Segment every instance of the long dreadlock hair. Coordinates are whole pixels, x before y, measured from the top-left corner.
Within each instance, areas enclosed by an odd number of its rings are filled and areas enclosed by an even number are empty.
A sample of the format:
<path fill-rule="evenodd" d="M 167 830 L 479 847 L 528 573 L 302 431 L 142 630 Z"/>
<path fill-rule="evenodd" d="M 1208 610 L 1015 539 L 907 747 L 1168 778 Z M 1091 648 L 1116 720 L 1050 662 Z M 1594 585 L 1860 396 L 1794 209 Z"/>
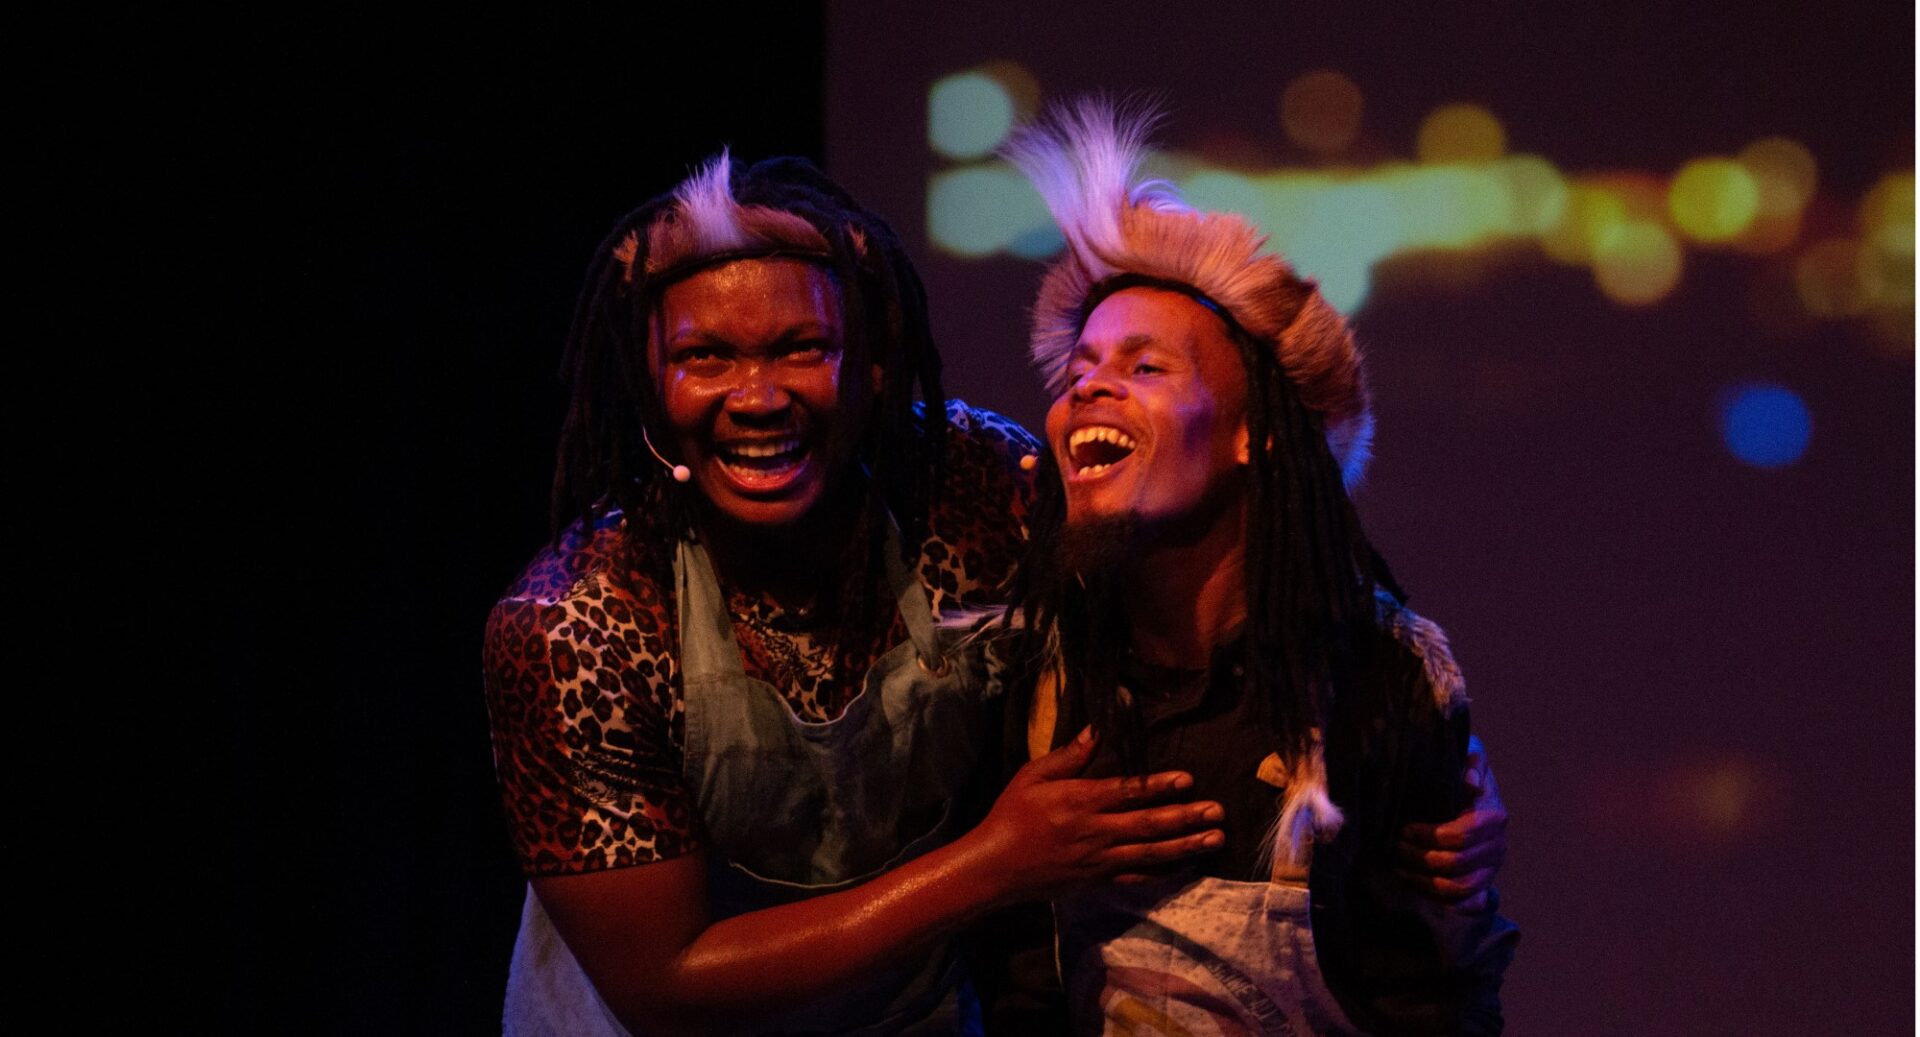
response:
<path fill-rule="evenodd" d="M 1305 755 L 1333 699 L 1355 677 L 1361 654 L 1378 642 L 1377 590 L 1405 597 L 1364 531 L 1321 426 L 1267 346 L 1235 330 L 1232 334 L 1248 381 L 1246 600 L 1243 658 L 1246 688 L 1276 733 L 1276 750 L 1289 759 Z M 1127 642 L 1123 596 L 1112 572 L 1075 572 L 1062 559 L 1066 512 L 1063 480 L 1051 452 L 1042 452 L 1036 494 L 1028 519 L 1030 539 L 1010 586 L 1008 611 L 1044 645 L 1037 661 L 1062 668 L 1061 730 L 1092 724 L 1137 770 L 1144 764 L 1141 724 L 1136 705 L 1118 691 L 1119 667 Z"/>
<path fill-rule="evenodd" d="M 932 340 L 923 285 L 890 226 L 803 158 L 775 158 L 744 168 L 724 151 L 674 191 L 651 200 L 623 217 L 596 250 L 574 311 L 561 367 L 570 400 L 559 443 L 551 506 L 555 537 L 577 520 L 589 528 L 615 508 L 625 513 L 629 543 L 664 543 L 693 531 L 693 488 L 673 482 L 648 449 L 645 434 L 671 458 L 672 442 L 651 368 L 649 339 L 660 294 L 677 278 L 729 259 L 796 255 L 827 269 L 840 292 L 844 329 L 840 404 L 856 415 L 872 404 L 871 416 L 856 445 L 857 459 L 871 475 L 872 487 L 902 526 L 904 549 L 912 551 L 925 536 L 947 426 L 940 357 Z M 883 373 L 877 400 L 866 373 L 876 363 Z"/>
<path fill-rule="evenodd" d="M 1247 414 L 1246 620 L 1239 655 L 1243 692 L 1293 776 L 1278 828 L 1296 848 L 1310 830 L 1329 835 L 1340 826 L 1340 813 L 1326 797 L 1324 767 L 1314 740 L 1339 700 L 1369 693 L 1359 682 L 1383 643 L 1376 594 L 1383 590 L 1398 600 L 1406 597 L 1365 533 L 1317 415 L 1308 407 L 1267 346 L 1236 330 L 1234 340 L 1248 381 Z M 1062 478 L 1050 451 L 1043 451 L 1035 502 L 1029 514 L 1029 542 L 1009 589 L 1008 625 L 1028 632 L 1028 650 L 1020 655 L 1026 681 L 1049 672 L 1058 691 L 1056 731 L 1073 731 L 1090 724 L 1130 772 L 1146 770 L 1144 722 L 1138 702 L 1120 687 L 1129 641 L 1124 591 L 1115 572 L 1073 572 L 1061 557 L 1067 510 Z"/>
<path fill-rule="evenodd" d="M 1375 595 L 1380 587 L 1404 598 L 1365 535 L 1346 489 L 1361 477 L 1370 448 L 1373 422 L 1361 355 L 1344 318 L 1279 256 L 1269 252 L 1258 228 L 1233 213 L 1197 211 L 1165 181 L 1136 180 L 1156 114 L 1092 99 L 1053 110 L 1015 133 L 1001 152 L 1034 182 L 1068 243 L 1043 280 L 1033 314 L 1032 357 L 1056 394 L 1065 390 L 1068 361 L 1092 308 L 1113 291 L 1142 284 L 1186 293 L 1223 319 L 1246 372 L 1248 432 L 1244 690 L 1272 734 L 1290 774 L 1279 823 L 1282 840 L 1296 856 L 1310 834 L 1331 835 L 1343 819 L 1327 794 L 1325 762 L 1315 735 L 1338 702 L 1359 692 L 1357 680 L 1381 642 Z M 1009 623 L 1026 629 L 1038 659 L 1032 665 L 1058 682 L 1056 731 L 1091 723 L 1136 771 L 1144 768 L 1144 732 L 1138 709 L 1117 684 L 1127 642 L 1125 599 L 1112 574 L 1066 572 L 1059 551 L 1065 507 L 1059 471 L 1049 457 L 1029 524 L 1029 550 L 1010 589 Z"/>

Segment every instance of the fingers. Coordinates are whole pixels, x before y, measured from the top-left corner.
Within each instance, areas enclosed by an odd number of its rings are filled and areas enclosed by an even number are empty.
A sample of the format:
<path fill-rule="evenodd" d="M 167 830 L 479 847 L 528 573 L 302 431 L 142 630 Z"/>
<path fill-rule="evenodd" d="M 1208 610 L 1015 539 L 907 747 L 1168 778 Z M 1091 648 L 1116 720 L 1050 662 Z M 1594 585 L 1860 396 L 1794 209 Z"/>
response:
<path fill-rule="evenodd" d="M 1460 850 L 1479 843 L 1498 842 L 1504 846 L 1504 833 L 1509 816 L 1503 807 L 1496 806 L 1489 809 L 1472 809 L 1449 821 L 1439 824 L 1411 823 L 1403 827 L 1401 836 L 1404 841 L 1427 848 L 1450 850 Z"/>
<path fill-rule="evenodd" d="M 1090 726 L 1083 729 L 1073 741 L 1025 764 L 1014 778 L 1014 782 L 1027 782 L 1057 780 L 1075 777 L 1083 770 L 1092 753 L 1095 742 L 1093 730 Z"/>
<path fill-rule="evenodd" d="M 1396 846 L 1396 855 L 1399 865 L 1406 870 L 1433 876 L 1456 877 L 1484 868 L 1497 869 L 1504 859 L 1504 844 L 1497 841 L 1472 843 L 1457 851 L 1441 849 L 1404 840 Z"/>
<path fill-rule="evenodd" d="M 1490 889 L 1495 873 L 1494 869 L 1484 868 L 1453 878 L 1423 874 L 1397 869 L 1397 874 L 1402 880 L 1433 899 L 1471 909 L 1474 903 L 1483 904 L 1486 892 Z"/>
<path fill-rule="evenodd" d="M 1217 826 L 1224 820 L 1224 810 L 1218 802 L 1204 801 L 1199 803 L 1179 804 L 1112 814 L 1105 819 L 1105 829 L 1115 842 L 1147 842 L 1191 833 L 1198 829 Z"/>
<path fill-rule="evenodd" d="M 1224 846 L 1225 834 L 1216 828 L 1204 831 L 1177 838 L 1151 842 L 1138 842 L 1112 847 L 1102 855 L 1102 864 L 1116 875 L 1135 875 L 1153 867 L 1214 850 Z M 1147 880 L 1152 876 L 1141 876 L 1133 881 Z"/>

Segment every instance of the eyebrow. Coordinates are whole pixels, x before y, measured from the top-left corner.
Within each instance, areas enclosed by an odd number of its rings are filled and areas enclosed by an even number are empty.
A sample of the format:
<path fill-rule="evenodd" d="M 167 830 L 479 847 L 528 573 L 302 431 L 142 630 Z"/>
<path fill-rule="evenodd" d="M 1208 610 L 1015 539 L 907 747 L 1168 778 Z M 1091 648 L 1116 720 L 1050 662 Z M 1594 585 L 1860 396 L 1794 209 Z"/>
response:
<path fill-rule="evenodd" d="M 1158 344 L 1159 340 L 1152 334 L 1143 332 L 1129 335 L 1122 339 L 1115 348 L 1121 352 L 1136 352 Z M 1075 343 L 1072 356 L 1078 357 L 1091 350 L 1092 346 L 1083 339 Z"/>
<path fill-rule="evenodd" d="M 783 328 L 771 341 L 772 344 L 785 344 L 800 340 L 812 338 L 831 340 L 836 338 L 836 329 L 831 325 L 817 320 L 805 320 Z M 666 348 L 670 349 L 685 345 L 733 344 L 728 340 L 712 334 L 704 327 L 681 329 L 667 339 Z"/>

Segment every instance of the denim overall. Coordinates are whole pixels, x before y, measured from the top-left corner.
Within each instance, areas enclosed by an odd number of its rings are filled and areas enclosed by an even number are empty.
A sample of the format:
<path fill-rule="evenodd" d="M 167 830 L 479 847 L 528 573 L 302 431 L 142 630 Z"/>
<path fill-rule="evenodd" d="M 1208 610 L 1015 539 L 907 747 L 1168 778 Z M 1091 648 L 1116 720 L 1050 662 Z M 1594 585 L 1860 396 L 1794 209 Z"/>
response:
<path fill-rule="evenodd" d="M 863 689 L 836 719 L 810 723 L 794 715 L 776 688 L 747 676 L 732 631 L 732 618 L 704 547 L 682 541 L 674 559 L 685 718 L 684 776 L 706 837 L 711 915 L 719 919 L 849 888 L 952 840 L 959 834 L 954 802 L 973 776 L 987 731 L 986 686 L 976 648 L 945 649 L 923 588 L 901 558 L 897 535 L 890 527 L 885 551 L 888 580 L 909 638 L 883 654 L 865 676 Z M 759 1032 L 772 1034 L 921 1035 L 978 1032 L 978 1019 L 952 949 L 943 945 L 797 1008 Z M 509 982 L 505 1019 L 507 1033 L 625 1035 L 597 995 L 529 889 Z"/>
<path fill-rule="evenodd" d="M 1170 879 L 1142 885 L 1112 885 L 1054 901 L 1058 963 L 1066 988 L 1074 1035 L 1119 1033 L 1148 1037 L 1339 1035 L 1358 1033 L 1326 985 L 1314 945 L 1308 884 L 1311 845 L 1302 857 L 1276 863 L 1269 881 L 1235 881 L 1206 876 Z M 1040 756 L 1055 742 L 1057 679 L 1043 678 L 1028 717 L 1029 755 Z M 1225 751 L 1221 746 L 1196 745 L 1194 752 Z"/>
<path fill-rule="evenodd" d="M 1203 877 L 1180 884 L 1118 887 L 1055 902 L 1060 965 L 1066 981 L 1075 1033 L 1123 1033 L 1161 1037 L 1180 1035 L 1314 1035 L 1357 1034 L 1325 983 L 1313 946 L 1308 889 L 1303 879 L 1244 882 Z"/>

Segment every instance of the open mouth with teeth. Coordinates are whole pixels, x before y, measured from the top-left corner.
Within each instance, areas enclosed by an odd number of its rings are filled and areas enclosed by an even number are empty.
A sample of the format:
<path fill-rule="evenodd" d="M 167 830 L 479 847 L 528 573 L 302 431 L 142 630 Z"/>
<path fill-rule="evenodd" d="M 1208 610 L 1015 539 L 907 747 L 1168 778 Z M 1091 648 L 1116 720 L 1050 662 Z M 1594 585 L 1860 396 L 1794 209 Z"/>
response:
<path fill-rule="evenodd" d="M 1069 436 L 1068 453 L 1075 478 L 1099 475 L 1132 454 L 1137 447 L 1136 440 L 1116 427 L 1101 425 L 1091 425 L 1075 429 Z"/>
<path fill-rule="evenodd" d="M 784 438 L 749 441 L 737 440 L 715 444 L 714 455 L 723 469 L 738 482 L 749 488 L 775 488 L 804 465 L 812 451 L 801 436 L 789 436 Z"/>

